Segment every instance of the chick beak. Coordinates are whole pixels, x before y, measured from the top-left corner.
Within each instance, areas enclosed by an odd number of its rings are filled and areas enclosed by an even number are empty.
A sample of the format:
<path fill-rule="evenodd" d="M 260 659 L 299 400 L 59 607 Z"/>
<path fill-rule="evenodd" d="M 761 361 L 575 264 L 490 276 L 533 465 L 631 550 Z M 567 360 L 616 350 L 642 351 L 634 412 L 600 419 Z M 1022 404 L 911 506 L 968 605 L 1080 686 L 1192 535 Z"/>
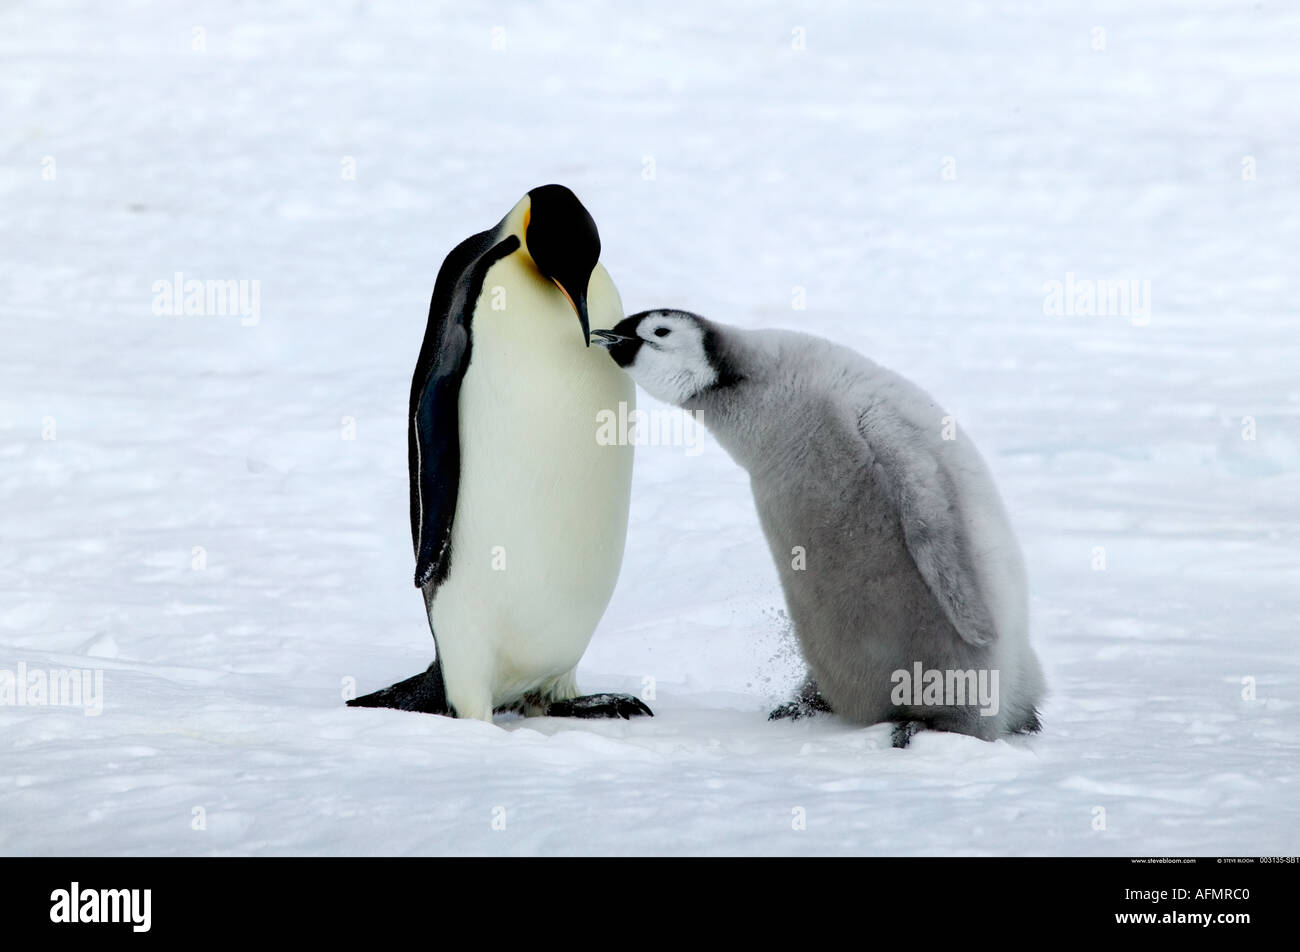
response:
<path fill-rule="evenodd" d="M 608 330 L 597 330 L 591 332 L 591 337 L 595 339 L 594 342 L 599 346 L 608 349 L 612 348 L 618 344 L 626 341 L 630 341 L 634 339 Z"/>

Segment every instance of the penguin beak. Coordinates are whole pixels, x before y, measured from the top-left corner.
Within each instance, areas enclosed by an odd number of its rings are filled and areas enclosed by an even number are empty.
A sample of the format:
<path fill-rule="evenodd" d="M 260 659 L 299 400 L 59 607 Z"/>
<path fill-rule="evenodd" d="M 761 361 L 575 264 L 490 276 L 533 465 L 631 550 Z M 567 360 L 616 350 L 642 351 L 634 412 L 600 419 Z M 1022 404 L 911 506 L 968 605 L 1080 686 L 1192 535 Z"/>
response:
<path fill-rule="evenodd" d="M 620 343 L 630 341 L 635 339 L 624 335 L 618 334 L 608 330 L 597 330 L 591 332 L 591 336 L 595 339 L 595 343 L 599 346 L 607 349 L 611 349 Z"/>
<path fill-rule="evenodd" d="M 577 314 L 584 337 L 585 346 L 590 347 L 591 341 L 591 335 L 589 324 L 588 308 L 585 290 L 573 295 L 557 280 L 552 278 L 553 282 L 566 298 Z"/>

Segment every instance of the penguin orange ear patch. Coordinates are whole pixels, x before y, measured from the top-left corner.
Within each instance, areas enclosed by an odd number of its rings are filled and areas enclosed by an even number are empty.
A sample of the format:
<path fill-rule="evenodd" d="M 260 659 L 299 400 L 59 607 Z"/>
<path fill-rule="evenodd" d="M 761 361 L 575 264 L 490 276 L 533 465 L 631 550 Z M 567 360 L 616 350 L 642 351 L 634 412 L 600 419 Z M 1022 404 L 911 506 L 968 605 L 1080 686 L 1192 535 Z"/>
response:
<path fill-rule="evenodd" d="M 523 221 L 523 230 L 526 236 L 531 217 L 531 206 L 525 210 Z"/>

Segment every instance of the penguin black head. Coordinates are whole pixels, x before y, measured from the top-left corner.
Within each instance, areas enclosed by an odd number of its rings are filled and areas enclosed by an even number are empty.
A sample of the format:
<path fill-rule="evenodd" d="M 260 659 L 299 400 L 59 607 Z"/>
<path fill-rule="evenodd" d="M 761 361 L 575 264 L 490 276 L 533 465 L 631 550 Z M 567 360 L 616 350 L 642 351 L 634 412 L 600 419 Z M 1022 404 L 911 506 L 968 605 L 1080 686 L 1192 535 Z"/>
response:
<path fill-rule="evenodd" d="M 553 281 L 567 297 L 577 313 L 586 343 L 590 347 L 590 334 L 587 301 L 589 279 L 599 260 L 601 245 L 595 221 L 571 190 L 561 185 L 551 184 L 529 190 L 530 205 L 525 231 L 525 241 L 528 253 L 543 276 Z"/>
<path fill-rule="evenodd" d="M 597 344 L 608 349 L 612 358 L 651 395 L 671 404 L 678 405 L 708 390 L 732 385 L 740 380 L 728 355 L 724 328 L 690 312 L 666 309 L 639 312 L 622 320 L 613 329 L 593 331 Z"/>

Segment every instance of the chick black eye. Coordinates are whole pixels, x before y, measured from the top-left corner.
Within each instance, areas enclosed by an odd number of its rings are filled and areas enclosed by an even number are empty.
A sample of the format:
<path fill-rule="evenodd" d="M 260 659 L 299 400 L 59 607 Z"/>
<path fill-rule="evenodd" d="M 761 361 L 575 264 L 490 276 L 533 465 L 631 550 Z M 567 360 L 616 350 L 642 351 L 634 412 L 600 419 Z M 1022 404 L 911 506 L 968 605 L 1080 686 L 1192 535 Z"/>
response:
<path fill-rule="evenodd" d="M 670 328 L 666 327 L 659 327 L 654 330 L 654 335 L 661 338 L 668 336 L 671 332 Z"/>

